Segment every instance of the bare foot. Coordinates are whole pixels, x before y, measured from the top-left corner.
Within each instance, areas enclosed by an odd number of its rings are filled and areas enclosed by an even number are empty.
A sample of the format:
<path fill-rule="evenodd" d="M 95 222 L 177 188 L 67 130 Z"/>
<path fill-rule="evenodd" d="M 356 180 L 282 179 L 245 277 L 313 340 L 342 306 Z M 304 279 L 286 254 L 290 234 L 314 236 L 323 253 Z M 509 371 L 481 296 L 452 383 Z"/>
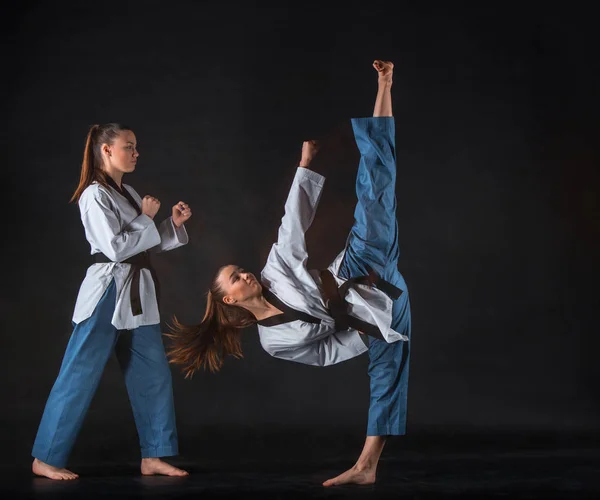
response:
<path fill-rule="evenodd" d="M 355 465 L 354 467 L 334 478 L 328 480 L 323 483 L 324 487 L 335 486 L 345 484 L 352 484 L 365 485 L 374 484 L 376 479 L 375 468 L 359 468 Z"/>
<path fill-rule="evenodd" d="M 60 468 L 52 466 L 41 461 L 36 458 L 32 464 L 32 471 L 35 475 L 46 477 L 50 479 L 57 480 L 71 480 L 76 479 L 80 476 L 64 468 Z"/>
<path fill-rule="evenodd" d="M 387 82 L 391 83 L 392 81 L 393 72 L 394 64 L 389 61 L 375 60 L 373 63 L 373 67 L 377 70 L 379 79 L 379 81 L 383 82 Z"/>
<path fill-rule="evenodd" d="M 144 458 L 141 462 L 141 471 L 142 475 L 160 475 L 181 477 L 190 475 L 187 471 L 178 468 L 163 461 L 159 458 Z"/>

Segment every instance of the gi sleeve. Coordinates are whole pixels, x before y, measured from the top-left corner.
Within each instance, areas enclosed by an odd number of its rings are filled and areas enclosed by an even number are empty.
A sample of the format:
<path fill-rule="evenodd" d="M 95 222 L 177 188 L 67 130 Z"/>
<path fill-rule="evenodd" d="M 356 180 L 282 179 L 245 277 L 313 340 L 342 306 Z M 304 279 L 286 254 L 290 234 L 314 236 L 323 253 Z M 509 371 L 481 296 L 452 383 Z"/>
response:
<path fill-rule="evenodd" d="M 325 180 L 322 175 L 303 167 L 298 167 L 285 204 L 285 212 L 279 228 L 277 242 L 273 245 L 267 260 L 267 268 L 271 263 L 277 268 L 283 266 L 293 270 L 299 266 L 305 267 L 308 257 L 305 239 L 305 234 L 313 221 L 322 192 Z"/>
<path fill-rule="evenodd" d="M 81 217 L 88 241 L 94 246 L 98 248 L 111 260 L 115 262 L 121 262 L 132 256 L 154 247 L 160 243 L 160 235 L 152 219 L 145 214 L 141 214 L 130 222 L 126 227 L 122 229 L 119 218 L 108 195 L 101 190 L 97 189 L 84 192 L 79 202 Z"/>
<path fill-rule="evenodd" d="M 152 250 L 158 253 L 161 252 L 169 251 L 184 245 L 188 243 L 189 239 L 188 234 L 185 228 L 185 224 L 183 224 L 179 227 L 176 227 L 171 217 L 169 217 L 160 224 L 158 228 L 161 240 L 159 245 Z"/>

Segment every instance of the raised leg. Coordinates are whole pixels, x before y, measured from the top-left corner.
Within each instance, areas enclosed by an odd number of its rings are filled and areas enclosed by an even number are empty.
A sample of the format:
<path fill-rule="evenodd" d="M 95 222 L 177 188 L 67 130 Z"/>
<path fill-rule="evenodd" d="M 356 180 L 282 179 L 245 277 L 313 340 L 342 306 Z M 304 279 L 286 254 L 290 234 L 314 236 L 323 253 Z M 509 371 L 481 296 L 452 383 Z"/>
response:
<path fill-rule="evenodd" d="M 378 89 L 373 118 L 361 118 L 352 120 L 356 141 L 361 154 L 356 186 L 358 200 L 355 212 L 355 222 L 350 234 L 345 254 L 339 269 L 339 277 L 346 278 L 369 274 L 370 270 L 374 270 L 383 278 L 400 288 L 403 292 L 393 305 L 392 329 L 410 337 L 410 306 L 406 284 L 398 268 L 398 232 L 396 218 L 395 182 L 396 178 L 395 132 L 390 89 L 392 84 L 393 64 L 376 60 L 373 65 L 378 72 Z M 409 343 L 402 341 L 391 343 L 369 337 L 369 349 L 370 403 L 367 434 L 362 451 L 355 465 L 343 473 L 324 482 L 326 487 L 344 484 L 371 484 L 375 482 L 377 466 L 388 436 L 405 434 L 409 359 Z"/>

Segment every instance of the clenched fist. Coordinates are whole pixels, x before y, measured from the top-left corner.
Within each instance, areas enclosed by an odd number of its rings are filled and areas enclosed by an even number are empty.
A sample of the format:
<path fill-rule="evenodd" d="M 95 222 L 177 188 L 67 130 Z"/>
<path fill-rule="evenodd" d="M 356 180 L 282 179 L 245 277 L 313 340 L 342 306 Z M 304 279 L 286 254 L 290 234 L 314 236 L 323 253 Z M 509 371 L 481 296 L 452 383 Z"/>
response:
<path fill-rule="evenodd" d="M 302 147 L 301 156 L 301 160 L 299 166 L 307 168 L 310 164 L 314 157 L 317 153 L 320 146 L 318 141 L 314 140 L 304 141 Z"/>
<path fill-rule="evenodd" d="M 157 199 L 147 194 L 143 199 L 141 209 L 142 213 L 148 216 L 153 219 L 160 207 L 160 201 Z"/>
<path fill-rule="evenodd" d="M 172 216 L 173 222 L 176 227 L 179 227 L 191 217 L 192 213 L 189 205 L 181 201 L 172 207 Z"/>

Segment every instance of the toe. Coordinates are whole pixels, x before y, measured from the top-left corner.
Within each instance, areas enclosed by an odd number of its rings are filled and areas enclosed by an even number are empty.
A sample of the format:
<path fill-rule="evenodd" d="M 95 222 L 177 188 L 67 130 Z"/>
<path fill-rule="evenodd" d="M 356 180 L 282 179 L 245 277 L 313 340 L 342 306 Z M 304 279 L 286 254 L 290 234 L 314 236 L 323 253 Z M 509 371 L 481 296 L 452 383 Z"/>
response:
<path fill-rule="evenodd" d="M 323 484 L 323 486 L 327 487 L 332 486 L 336 484 L 335 478 L 334 478 L 326 480 Z"/>

